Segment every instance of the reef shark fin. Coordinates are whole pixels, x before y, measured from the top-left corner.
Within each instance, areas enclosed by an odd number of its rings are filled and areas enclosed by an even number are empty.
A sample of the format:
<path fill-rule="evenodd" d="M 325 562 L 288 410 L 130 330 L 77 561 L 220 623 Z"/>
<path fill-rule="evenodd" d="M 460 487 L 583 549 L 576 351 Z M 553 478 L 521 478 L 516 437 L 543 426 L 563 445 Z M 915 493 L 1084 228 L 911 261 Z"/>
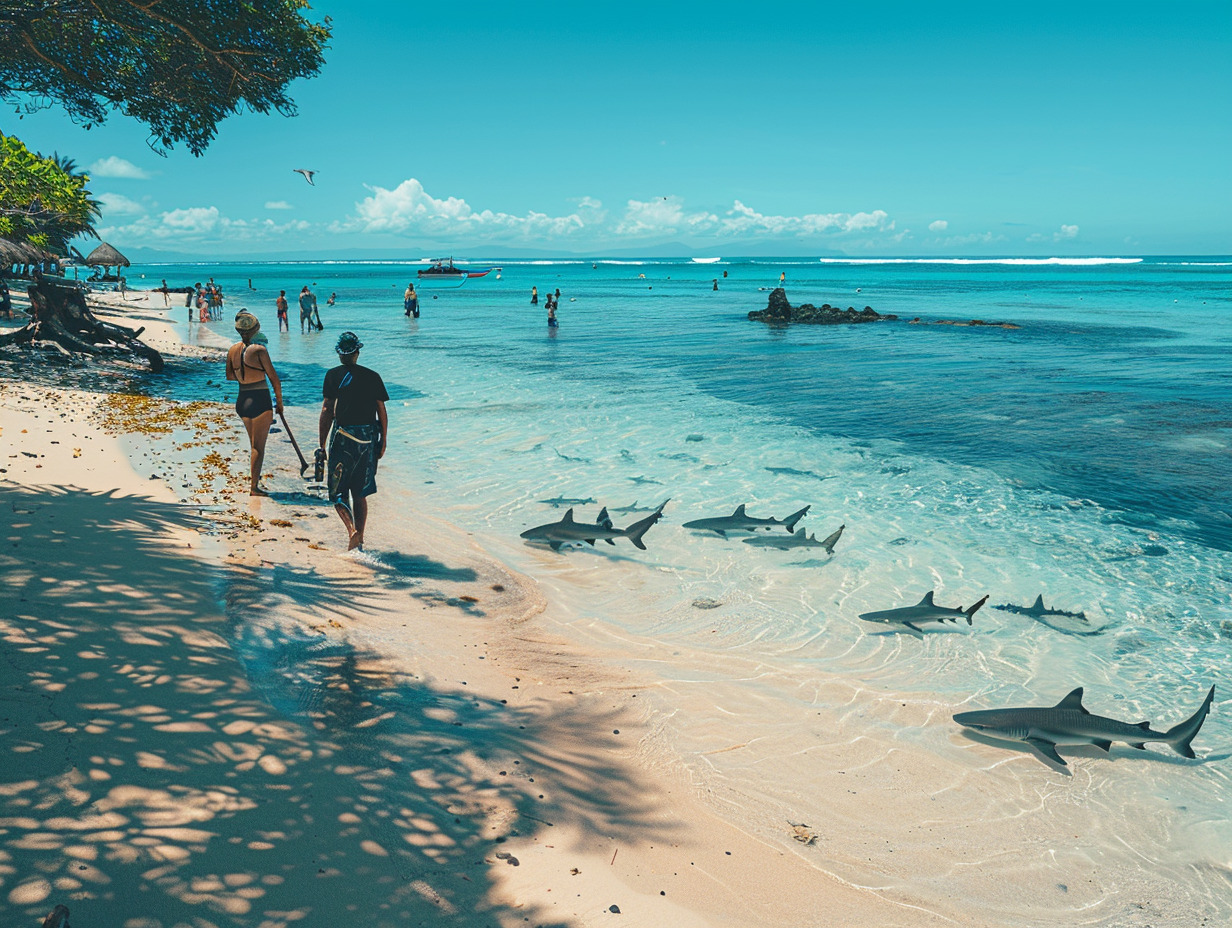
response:
<path fill-rule="evenodd" d="M 934 606 L 934 591 L 929 591 L 921 600 L 918 605 L 923 606 Z"/>
<path fill-rule="evenodd" d="M 1084 688 L 1080 687 L 1072 691 L 1059 702 L 1054 708 L 1060 710 L 1068 710 L 1077 711 L 1083 714 L 1089 715 L 1090 714 L 1082 704 Z"/>
<path fill-rule="evenodd" d="M 1050 760 L 1062 766 L 1068 766 L 1065 760 L 1056 752 L 1056 745 L 1052 742 L 1037 738 L 1026 738 L 1024 741 L 1032 746 L 1043 755 Z"/>

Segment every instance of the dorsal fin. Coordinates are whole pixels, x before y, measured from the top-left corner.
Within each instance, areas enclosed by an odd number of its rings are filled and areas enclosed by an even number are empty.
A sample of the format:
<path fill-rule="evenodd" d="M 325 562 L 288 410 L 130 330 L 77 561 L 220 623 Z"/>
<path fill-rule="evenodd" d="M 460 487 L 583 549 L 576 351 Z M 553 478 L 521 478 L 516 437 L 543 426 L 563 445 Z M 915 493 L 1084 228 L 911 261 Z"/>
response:
<path fill-rule="evenodd" d="M 562 519 L 562 523 L 570 523 L 574 522 L 573 512 L 574 513 L 573 507 L 567 510 Z"/>
<path fill-rule="evenodd" d="M 1042 594 L 1039 594 L 1035 602 L 1032 607 L 1032 609 L 1041 611 L 1042 612 L 1046 610 L 1043 599 Z"/>
<path fill-rule="evenodd" d="M 1061 700 L 1054 708 L 1078 711 L 1084 714 L 1090 714 L 1082 704 L 1083 692 L 1083 687 L 1078 687 Z"/>
<path fill-rule="evenodd" d="M 806 539 L 806 530 L 803 528 L 801 528 L 794 533 L 795 537 L 802 539 Z"/>
<path fill-rule="evenodd" d="M 1137 723 L 1137 727 L 1143 730 L 1150 730 L 1150 721 L 1142 721 L 1144 722 Z"/>
<path fill-rule="evenodd" d="M 597 518 L 597 524 L 610 528 L 613 524 L 606 508 L 607 507 L 603 507 Z"/>
<path fill-rule="evenodd" d="M 934 591 L 929 591 L 921 600 L 918 605 L 929 606 L 934 606 L 933 598 L 934 596 Z"/>
<path fill-rule="evenodd" d="M 733 517 L 745 517 L 745 504 L 741 504 L 736 507 L 733 513 Z"/>

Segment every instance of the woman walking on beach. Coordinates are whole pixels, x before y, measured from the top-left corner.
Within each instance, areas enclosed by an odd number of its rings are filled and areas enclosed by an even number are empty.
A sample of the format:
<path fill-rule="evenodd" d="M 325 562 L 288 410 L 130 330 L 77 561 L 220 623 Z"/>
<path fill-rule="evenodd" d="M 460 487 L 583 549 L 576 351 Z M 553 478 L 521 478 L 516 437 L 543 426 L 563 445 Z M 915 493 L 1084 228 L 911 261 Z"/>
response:
<path fill-rule="evenodd" d="M 236 316 L 235 327 L 241 338 L 240 342 L 229 348 L 226 363 L 226 379 L 239 382 L 239 394 L 234 408 L 244 423 L 251 447 L 250 496 L 269 496 L 259 485 L 268 433 L 275 413 L 281 414 L 283 409 L 281 385 L 266 348 L 252 341 L 260 330 L 259 320 L 250 313 L 242 312 Z M 270 391 L 266 384 L 267 375 L 274 392 L 275 401 L 271 402 Z"/>

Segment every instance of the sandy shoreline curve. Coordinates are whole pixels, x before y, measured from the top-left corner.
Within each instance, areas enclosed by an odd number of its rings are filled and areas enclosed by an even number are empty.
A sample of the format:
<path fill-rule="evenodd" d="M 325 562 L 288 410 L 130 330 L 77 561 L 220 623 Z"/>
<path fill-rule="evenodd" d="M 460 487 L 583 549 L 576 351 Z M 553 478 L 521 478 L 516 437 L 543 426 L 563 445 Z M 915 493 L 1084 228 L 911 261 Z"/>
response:
<path fill-rule="evenodd" d="M 815 823 L 786 823 L 778 845 L 742 827 L 736 809 L 722 815 L 658 736 L 648 694 L 665 699 L 648 674 L 616 666 L 562 635 L 550 594 L 489 556 L 467 534 L 417 510 L 396 514 L 416 526 L 416 551 L 348 558 L 333 511 L 303 491 L 289 453 L 270 451 L 275 498 L 252 500 L 243 492 L 246 446 L 233 411 L 218 403 L 184 404 L 122 392 L 132 379 L 77 367 L 24 373 L 0 366 L 0 512 L 4 512 L 2 652 L 6 681 L 0 727 L 9 762 L 0 780 L 0 913 L 5 924 L 36 924 L 58 903 L 70 908 L 73 924 L 166 928 L 181 925 L 559 925 L 610 924 L 699 926 L 983 924 L 982 918 L 845 882 L 827 873 Z M 213 347 L 184 347 L 154 297 L 130 290 L 123 314 L 148 326 L 145 337 L 168 355 L 213 358 Z"/>

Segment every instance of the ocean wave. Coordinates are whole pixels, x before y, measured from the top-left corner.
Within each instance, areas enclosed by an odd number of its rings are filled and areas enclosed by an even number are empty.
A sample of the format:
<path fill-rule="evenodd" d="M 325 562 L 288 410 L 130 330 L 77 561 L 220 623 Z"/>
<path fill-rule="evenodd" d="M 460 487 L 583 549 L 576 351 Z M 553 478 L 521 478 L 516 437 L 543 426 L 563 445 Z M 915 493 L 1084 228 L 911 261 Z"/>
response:
<path fill-rule="evenodd" d="M 1067 266 L 1121 265 L 1142 263 L 1144 259 L 1140 257 L 1094 257 L 1072 258 L 1051 257 L 1047 258 L 818 258 L 819 263 L 862 265 L 896 265 L 901 264 L 956 265 Z"/>

